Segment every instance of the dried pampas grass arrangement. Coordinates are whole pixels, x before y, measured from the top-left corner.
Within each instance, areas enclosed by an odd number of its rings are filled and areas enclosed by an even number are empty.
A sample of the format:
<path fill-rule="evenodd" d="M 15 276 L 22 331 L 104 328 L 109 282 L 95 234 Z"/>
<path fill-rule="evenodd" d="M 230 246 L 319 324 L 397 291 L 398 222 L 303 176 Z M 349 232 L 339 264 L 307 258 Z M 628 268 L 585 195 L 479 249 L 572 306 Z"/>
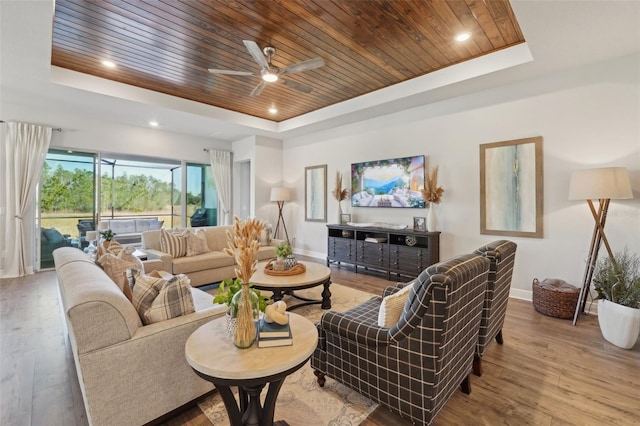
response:
<path fill-rule="evenodd" d="M 440 203 L 442 196 L 444 192 L 443 188 L 438 186 L 438 170 L 439 166 L 435 166 L 427 175 L 425 181 L 425 187 L 422 191 L 425 201 L 436 204 Z"/>

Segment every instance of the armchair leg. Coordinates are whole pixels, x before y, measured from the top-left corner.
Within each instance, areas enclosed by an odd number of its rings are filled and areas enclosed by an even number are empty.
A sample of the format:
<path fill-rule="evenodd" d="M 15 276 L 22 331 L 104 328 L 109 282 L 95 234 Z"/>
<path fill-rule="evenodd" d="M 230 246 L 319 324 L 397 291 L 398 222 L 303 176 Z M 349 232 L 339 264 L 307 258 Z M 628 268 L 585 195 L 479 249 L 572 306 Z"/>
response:
<path fill-rule="evenodd" d="M 317 378 L 317 381 L 320 387 L 324 387 L 326 381 L 324 373 L 316 369 L 315 371 L 314 369 L 314 374 Z"/>
<path fill-rule="evenodd" d="M 481 358 L 476 354 L 474 354 L 473 367 L 473 372 L 476 376 L 481 377 L 482 373 Z"/>
<path fill-rule="evenodd" d="M 497 343 L 501 345 L 503 344 L 503 340 L 502 331 L 501 329 L 496 336 L 495 338 Z"/>
<path fill-rule="evenodd" d="M 467 375 L 461 384 L 461 389 L 463 393 L 467 394 L 467 395 L 471 393 L 471 388 L 470 375 Z"/>

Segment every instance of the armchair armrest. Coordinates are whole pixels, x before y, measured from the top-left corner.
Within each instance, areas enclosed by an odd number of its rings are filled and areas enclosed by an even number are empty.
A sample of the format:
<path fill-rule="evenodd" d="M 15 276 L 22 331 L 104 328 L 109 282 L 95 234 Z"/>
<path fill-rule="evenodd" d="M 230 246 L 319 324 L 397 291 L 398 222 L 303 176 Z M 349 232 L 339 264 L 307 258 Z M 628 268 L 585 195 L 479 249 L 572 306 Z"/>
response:
<path fill-rule="evenodd" d="M 395 286 L 389 286 L 384 289 L 382 295 L 383 298 L 393 294 L 401 290 L 401 287 Z"/>
<path fill-rule="evenodd" d="M 365 323 L 342 313 L 329 311 L 323 314 L 320 323 L 320 327 L 328 333 L 332 333 L 347 339 L 369 346 L 385 346 L 395 342 L 390 337 L 388 328 L 380 327 L 376 324 Z"/>

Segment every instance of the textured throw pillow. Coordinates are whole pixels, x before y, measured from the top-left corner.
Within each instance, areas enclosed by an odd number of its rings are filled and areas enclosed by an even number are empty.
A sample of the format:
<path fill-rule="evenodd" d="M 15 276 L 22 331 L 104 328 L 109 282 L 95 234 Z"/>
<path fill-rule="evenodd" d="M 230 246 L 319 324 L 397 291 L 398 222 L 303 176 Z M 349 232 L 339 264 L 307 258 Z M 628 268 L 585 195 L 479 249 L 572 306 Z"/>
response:
<path fill-rule="evenodd" d="M 96 259 L 101 257 L 101 256 L 105 254 L 110 253 L 116 256 L 118 256 L 121 251 L 123 250 L 123 246 L 115 240 L 111 240 L 108 246 L 109 247 L 105 247 L 103 243 L 98 246 Z"/>
<path fill-rule="evenodd" d="M 390 328 L 398 322 L 404 310 L 404 307 L 410 292 L 414 285 L 408 285 L 395 293 L 383 298 L 379 311 L 378 320 L 378 325 L 381 327 Z"/>
<path fill-rule="evenodd" d="M 188 229 L 184 237 L 186 240 L 187 249 L 186 252 L 186 256 L 193 256 L 209 252 L 210 251 L 207 242 L 204 232 L 200 231 L 193 232 Z"/>
<path fill-rule="evenodd" d="M 260 234 L 259 239 L 261 246 L 268 246 L 271 244 L 272 232 L 272 226 L 268 223 Z"/>
<path fill-rule="evenodd" d="M 172 258 L 185 257 L 187 252 L 187 247 L 186 240 L 184 236 L 183 232 L 176 232 L 178 231 L 171 232 L 161 229 L 161 251 L 169 254 Z"/>
<path fill-rule="evenodd" d="M 102 267 L 107 274 L 122 291 L 129 300 L 132 301 L 132 295 L 130 286 L 126 276 L 127 269 L 132 268 L 143 269 L 143 264 L 137 257 L 132 254 L 135 250 L 132 246 L 127 248 L 120 250 L 117 256 L 111 253 L 107 253 L 99 257 L 96 261 L 97 264 Z"/>
<path fill-rule="evenodd" d="M 127 274 L 132 290 L 132 302 L 144 324 L 151 324 L 195 312 L 189 277 L 183 274 L 175 276 L 165 273 L 154 271 L 146 276 L 140 269 L 129 269 Z"/>

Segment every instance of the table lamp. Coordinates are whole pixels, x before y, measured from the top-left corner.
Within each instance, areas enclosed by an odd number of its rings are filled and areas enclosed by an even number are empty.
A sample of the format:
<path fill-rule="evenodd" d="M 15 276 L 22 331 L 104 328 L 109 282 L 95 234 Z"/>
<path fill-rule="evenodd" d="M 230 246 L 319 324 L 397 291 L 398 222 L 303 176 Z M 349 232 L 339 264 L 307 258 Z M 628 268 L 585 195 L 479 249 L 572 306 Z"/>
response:
<path fill-rule="evenodd" d="M 281 222 L 286 237 L 286 241 L 289 242 L 289 239 L 285 223 L 283 216 L 283 207 L 285 202 L 291 200 L 290 190 L 287 188 L 283 188 L 279 187 L 277 188 L 272 188 L 271 190 L 270 201 L 277 203 L 279 211 L 278 213 L 279 215 L 277 223 L 274 234 L 274 238 L 278 239 L 279 235 L 280 226 Z"/>
<path fill-rule="evenodd" d="M 586 299 L 597 261 L 600 246 L 603 241 L 613 265 L 617 264 L 604 231 L 610 199 L 628 199 L 633 198 L 630 181 L 627 170 L 622 167 L 607 167 L 574 171 L 571 176 L 569 191 L 569 200 L 586 200 L 595 222 L 591 243 L 587 259 L 587 263 L 581 290 L 573 319 L 573 325 L 576 324 L 579 313 L 584 311 Z M 598 200 L 598 209 L 596 210 L 593 200 Z"/>

